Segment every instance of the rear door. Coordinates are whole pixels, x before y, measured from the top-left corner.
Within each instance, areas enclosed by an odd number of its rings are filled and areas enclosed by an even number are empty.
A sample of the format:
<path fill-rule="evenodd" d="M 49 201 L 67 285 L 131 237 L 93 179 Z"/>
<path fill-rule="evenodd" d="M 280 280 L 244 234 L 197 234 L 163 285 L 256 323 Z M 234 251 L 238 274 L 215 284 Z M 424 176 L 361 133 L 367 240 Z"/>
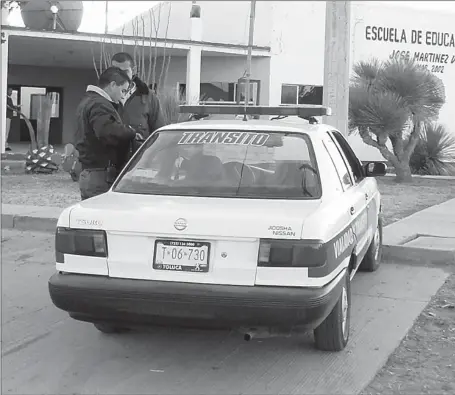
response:
<path fill-rule="evenodd" d="M 380 208 L 380 198 L 376 180 L 370 177 L 365 177 L 365 175 L 362 164 L 344 137 L 337 131 L 333 131 L 332 134 L 345 157 L 348 165 L 354 176 L 354 180 L 357 186 L 363 193 L 365 197 L 368 222 L 368 227 L 365 238 L 367 245 L 365 249 L 359 252 L 359 254 L 362 258 L 368 247 L 375 232 L 378 222 L 378 216 Z"/>
<path fill-rule="evenodd" d="M 368 222 L 367 199 L 362 184 L 363 180 L 357 176 L 334 135 L 335 131 L 329 131 L 324 137 L 324 143 L 331 157 L 341 181 L 344 189 L 344 198 L 339 202 L 344 205 L 339 209 L 347 210 L 350 222 L 349 224 L 352 228 L 356 237 L 356 245 L 355 250 L 356 254 L 362 253 L 368 245 Z"/>

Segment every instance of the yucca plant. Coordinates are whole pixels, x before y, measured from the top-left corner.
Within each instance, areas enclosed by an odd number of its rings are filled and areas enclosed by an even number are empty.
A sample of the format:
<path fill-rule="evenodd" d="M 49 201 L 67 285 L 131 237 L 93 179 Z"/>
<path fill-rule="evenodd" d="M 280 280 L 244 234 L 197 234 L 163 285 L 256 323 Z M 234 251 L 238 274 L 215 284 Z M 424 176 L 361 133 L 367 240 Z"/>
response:
<path fill-rule="evenodd" d="M 409 161 L 421 135 L 424 122 L 433 120 L 437 117 L 442 106 L 445 102 L 445 91 L 441 80 L 412 60 L 398 59 L 381 62 L 377 58 L 367 62 L 363 61 L 355 64 L 350 86 L 349 111 L 349 125 L 350 131 L 359 133 L 365 143 L 378 149 L 384 157 L 395 170 L 399 183 L 413 180 Z M 386 144 L 390 141 L 393 149 L 389 150 Z"/>
<path fill-rule="evenodd" d="M 411 154 L 410 165 L 411 169 L 414 174 L 425 175 L 448 176 L 455 176 L 455 135 L 447 130 L 443 125 L 436 123 L 427 123 L 412 155 Z"/>

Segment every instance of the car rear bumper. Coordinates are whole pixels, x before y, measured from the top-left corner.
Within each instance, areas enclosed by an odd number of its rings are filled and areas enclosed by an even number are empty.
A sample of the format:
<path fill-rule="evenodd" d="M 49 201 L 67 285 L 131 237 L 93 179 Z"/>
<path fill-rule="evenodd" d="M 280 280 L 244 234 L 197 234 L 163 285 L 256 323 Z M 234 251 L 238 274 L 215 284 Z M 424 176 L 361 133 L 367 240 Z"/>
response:
<path fill-rule="evenodd" d="M 82 321 L 115 323 L 119 325 L 164 325 L 237 328 L 242 327 L 284 327 L 299 326 L 312 329 L 318 326 L 330 313 L 340 296 L 345 272 L 343 271 L 330 284 L 318 289 L 303 288 L 251 286 L 233 286 L 122 279 L 99 276 L 59 273 L 54 274 L 49 281 L 49 292 L 55 306 L 69 313 L 71 317 Z"/>

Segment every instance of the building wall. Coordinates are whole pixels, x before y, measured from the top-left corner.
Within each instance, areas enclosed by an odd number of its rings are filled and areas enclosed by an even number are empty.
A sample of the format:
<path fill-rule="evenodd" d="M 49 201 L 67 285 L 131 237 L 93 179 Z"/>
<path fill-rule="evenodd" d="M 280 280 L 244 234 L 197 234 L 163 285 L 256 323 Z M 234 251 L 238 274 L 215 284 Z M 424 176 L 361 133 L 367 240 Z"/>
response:
<path fill-rule="evenodd" d="M 96 82 L 96 75 L 93 69 L 75 69 L 63 68 L 41 67 L 18 65 L 14 65 L 10 64 L 8 70 L 8 84 L 13 84 L 29 86 L 48 87 L 58 87 L 63 88 L 63 136 L 62 138 L 63 144 L 70 143 L 75 123 L 75 111 L 78 104 L 85 91 L 87 85 Z"/>
<path fill-rule="evenodd" d="M 316 85 L 323 86 L 324 70 L 325 15 L 325 2 L 288 1 L 280 2 L 271 2 L 273 19 L 271 27 L 271 35 L 270 88 L 270 105 L 281 105 L 281 90 L 282 84 Z"/>
<path fill-rule="evenodd" d="M 88 84 L 96 83 L 96 73 L 91 69 L 78 69 L 16 65 L 10 64 L 8 72 L 8 84 L 16 85 L 46 87 L 54 87 L 63 88 L 63 134 L 62 138 L 63 144 L 70 143 L 75 123 L 75 110 Z M 246 57 L 216 57 L 208 56 L 202 58 L 201 82 L 235 82 L 244 75 L 246 67 Z M 252 66 L 252 79 L 261 79 L 261 86 L 260 99 L 262 103 L 267 104 L 269 99 L 268 81 L 269 75 L 269 59 L 265 58 L 253 59 Z M 186 57 L 179 57 L 173 56 L 171 60 L 166 81 L 167 89 L 176 88 L 178 83 L 186 83 Z M 159 76 L 162 61 L 157 63 L 156 72 Z"/>
<path fill-rule="evenodd" d="M 233 83 L 243 76 L 246 70 L 246 56 L 203 56 L 201 64 L 201 83 L 211 83 L 216 82 Z M 269 88 L 270 58 L 256 58 L 252 60 L 251 75 L 251 79 L 261 79 L 260 102 L 267 105 L 269 101 Z M 178 83 L 186 83 L 186 57 L 174 57 L 171 58 L 166 80 L 166 89 L 172 89 L 177 88 Z M 162 57 L 157 63 L 156 69 L 156 73 L 159 77 L 162 67 Z"/>
<path fill-rule="evenodd" d="M 248 45 L 248 38 L 250 7 L 250 1 L 202 1 L 197 3 L 201 8 L 201 15 L 203 30 L 202 41 L 243 45 Z M 155 6 L 153 10 L 155 16 L 153 19 L 152 11 L 148 11 L 137 17 L 138 25 L 130 21 L 123 27 L 114 29 L 113 33 L 133 36 L 138 35 L 147 37 L 156 35 L 161 38 L 167 37 L 177 39 L 190 39 L 190 12 L 192 5 L 192 1 L 171 1 Z M 271 14 L 271 2 L 263 1 L 257 1 L 256 6 L 254 44 L 260 46 L 270 46 L 270 34 Z"/>
<path fill-rule="evenodd" d="M 354 61 L 367 60 L 374 56 L 381 60 L 387 60 L 391 55 L 408 56 L 412 58 L 417 54 L 423 54 L 423 61 L 417 62 L 425 65 L 441 79 L 445 87 L 446 102 L 440 112 L 439 121 L 455 134 L 455 119 L 452 114 L 455 100 L 455 12 L 428 11 L 416 10 L 383 4 L 379 6 L 372 3 L 364 4 L 357 4 L 353 7 L 352 26 L 352 32 L 354 39 L 354 44 L 352 50 Z M 390 28 L 392 34 L 385 40 L 377 34 L 378 28 Z M 446 45 L 437 43 L 437 37 L 445 34 L 447 39 Z M 440 59 L 431 62 L 432 54 L 438 54 Z"/>

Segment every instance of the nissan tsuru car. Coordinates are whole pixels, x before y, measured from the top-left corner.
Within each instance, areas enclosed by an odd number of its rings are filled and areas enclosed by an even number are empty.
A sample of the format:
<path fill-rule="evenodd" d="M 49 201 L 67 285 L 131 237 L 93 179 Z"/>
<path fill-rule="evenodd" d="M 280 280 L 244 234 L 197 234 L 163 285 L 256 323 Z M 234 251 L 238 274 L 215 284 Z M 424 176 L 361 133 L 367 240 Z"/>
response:
<path fill-rule="evenodd" d="M 280 120 L 250 120 L 240 118 L 228 120 L 207 119 L 165 126 L 151 135 L 136 153 L 108 192 L 69 207 L 62 212 L 56 230 L 56 272 L 49 281 L 50 294 L 54 304 L 75 319 L 93 323 L 101 332 L 120 332 L 137 325 L 174 325 L 235 328 L 244 332 L 246 338 L 258 331 L 301 328 L 314 331 L 315 344 L 320 350 L 340 351 L 348 344 L 351 298 L 350 284 L 357 270 L 375 271 L 380 264 L 382 239 L 381 203 L 375 176 L 385 175 L 385 164 L 372 162 L 362 165 L 341 133 L 329 125 L 310 123 L 294 124 Z M 329 109 L 321 106 L 304 106 L 279 108 L 251 106 L 244 109 L 250 114 L 309 117 L 327 115 Z M 186 106 L 182 111 L 197 113 L 242 113 L 242 106 Z"/>

